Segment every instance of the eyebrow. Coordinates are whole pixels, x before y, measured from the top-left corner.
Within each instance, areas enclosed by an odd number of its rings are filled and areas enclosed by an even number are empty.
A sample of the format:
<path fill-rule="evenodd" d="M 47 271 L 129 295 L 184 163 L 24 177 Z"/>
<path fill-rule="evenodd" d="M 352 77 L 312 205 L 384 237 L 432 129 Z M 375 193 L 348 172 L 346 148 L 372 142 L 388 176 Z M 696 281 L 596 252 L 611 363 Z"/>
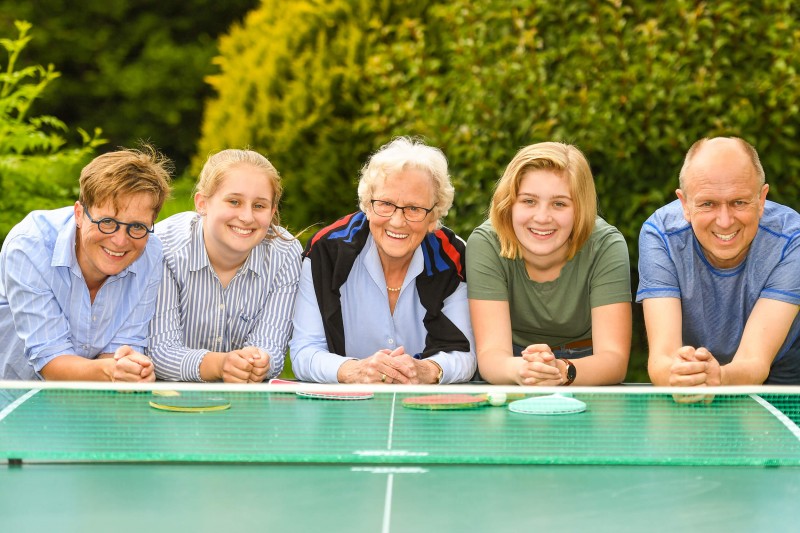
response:
<path fill-rule="evenodd" d="M 155 222 L 155 216 L 153 221 L 149 223 L 138 220 L 129 221 L 127 222 L 118 218 L 119 216 L 119 210 L 115 210 L 114 214 L 104 214 L 96 215 L 93 213 L 89 212 L 92 218 L 99 222 L 104 219 L 110 219 L 114 220 L 119 223 L 130 225 L 135 224 L 140 224 L 146 227 L 152 226 Z M 84 211 L 87 211 L 87 208 L 84 208 Z"/>
<path fill-rule="evenodd" d="M 228 193 L 224 195 L 223 196 L 227 198 L 230 197 L 244 198 L 246 196 L 245 195 L 241 193 L 234 192 L 232 193 Z M 253 200 L 260 201 L 265 201 L 272 202 L 273 200 L 272 198 L 264 197 L 257 197 Z"/>
<path fill-rule="evenodd" d="M 572 200 L 571 196 L 567 195 L 553 195 L 555 196 L 550 196 L 549 199 L 565 199 Z M 524 196 L 536 198 L 541 198 L 540 195 L 536 194 L 521 192 L 517 195 L 520 196 Z"/>

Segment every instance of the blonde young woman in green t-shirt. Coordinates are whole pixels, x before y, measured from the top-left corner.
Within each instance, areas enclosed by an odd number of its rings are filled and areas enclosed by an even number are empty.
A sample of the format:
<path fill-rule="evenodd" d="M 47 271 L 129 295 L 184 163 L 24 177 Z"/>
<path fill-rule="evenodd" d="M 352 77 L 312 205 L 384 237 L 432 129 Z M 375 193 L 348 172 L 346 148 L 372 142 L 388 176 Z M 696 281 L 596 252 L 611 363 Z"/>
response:
<path fill-rule="evenodd" d="M 489 219 L 475 230 L 468 240 L 466 259 L 469 300 L 480 374 L 489 383 L 551 386 L 560 385 L 595 385 L 619 383 L 625 378 L 629 356 L 632 324 L 629 257 L 624 239 L 618 230 L 598 217 L 594 181 L 587 160 L 576 147 L 562 143 L 546 142 L 528 146 L 518 152 L 498 182 L 491 203 Z"/>

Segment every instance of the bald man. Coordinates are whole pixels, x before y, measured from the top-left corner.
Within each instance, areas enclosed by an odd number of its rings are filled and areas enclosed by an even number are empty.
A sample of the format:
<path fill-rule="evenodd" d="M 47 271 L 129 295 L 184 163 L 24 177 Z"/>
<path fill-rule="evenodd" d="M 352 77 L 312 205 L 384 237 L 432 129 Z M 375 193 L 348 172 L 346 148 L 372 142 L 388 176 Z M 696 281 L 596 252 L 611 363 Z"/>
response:
<path fill-rule="evenodd" d="M 639 239 L 639 265 L 640 283 L 635 301 L 642 302 L 649 344 L 648 372 L 654 385 L 698 387 L 707 386 L 758 384 L 800 384 L 800 321 L 797 314 L 800 301 L 800 216 L 794 209 L 766 200 L 769 188 L 757 152 L 750 144 L 739 138 L 715 138 L 698 140 L 689 150 L 680 173 L 680 187 L 676 192 L 678 199 L 656 211 L 644 224 Z"/>

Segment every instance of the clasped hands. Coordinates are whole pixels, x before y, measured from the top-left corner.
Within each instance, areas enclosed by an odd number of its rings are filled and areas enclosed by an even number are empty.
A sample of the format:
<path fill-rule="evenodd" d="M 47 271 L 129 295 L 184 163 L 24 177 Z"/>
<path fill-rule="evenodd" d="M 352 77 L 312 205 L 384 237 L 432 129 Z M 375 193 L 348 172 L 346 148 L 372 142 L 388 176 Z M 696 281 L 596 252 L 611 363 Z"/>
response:
<path fill-rule="evenodd" d="M 549 346 L 545 344 L 536 344 L 527 346 L 522 352 L 522 364 L 517 367 L 517 380 L 520 385 L 537 386 L 561 386 L 565 381 L 565 372 L 561 367 L 566 363 L 561 363 L 555 356 Z"/>
<path fill-rule="evenodd" d="M 722 382 L 722 374 L 720 364 L 707 349 L 703 347 L 695 348 L 691 346 L 683 346 L 677 350 L 673 363 L 670 368 L 669 385 L 679 387 L 698 387 L 719 386 Z M 674 393 L 673 398 L 677 403 L 694 403 L 701 402 L 710 403 L 713 399 L 714 395 L 694 394 L 687 395 Z"/>
<path fill-rule="evenodd" d="M 372 355 L 360 360 L 349 360 L 341 366 L 337 377 L 340 383 L 364 383 L 411 384 L 434 383 L 438 374 L 438 368 L 433 362 L 415 359 L 412 355 L 406 353 L 404 347 L 400 346 L 393 350 L 387 349 L 379 350 Z"/>
<path fill-rule="evenodd" d="M 256 346 L 247 346 L 240 349 L 231 351 L 224 354 L 220 371 L 222 380 L 227 383 L 259 383 L 263 381 L 267 375 L 270 368 L 270 358 L 268 354 Z"/>
<path fill-rule="evenodd" d="M 112 354 L 108 354 L 102 358 L 108 361 L 108 375 L 111 382 L 154 382 L 156 378 L 153 364 L 150 358 L 128 346 L 124 345 L 119 348 Z"/>

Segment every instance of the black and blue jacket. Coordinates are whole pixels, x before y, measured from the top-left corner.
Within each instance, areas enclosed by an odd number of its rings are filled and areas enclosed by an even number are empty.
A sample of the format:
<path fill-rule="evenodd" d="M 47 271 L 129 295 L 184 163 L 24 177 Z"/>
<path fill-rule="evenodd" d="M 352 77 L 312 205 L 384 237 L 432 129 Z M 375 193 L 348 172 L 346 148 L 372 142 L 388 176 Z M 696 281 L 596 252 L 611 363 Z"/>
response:
<path fill-rule="evenodd" d="M 370 233 L 368 220 L 365 214 L 359 211 L 344 217 L 319 231 L 309 240 L 302 256 L 311 260 L 312 278 L 326 336 L 329 352 L 345 355 L 345 345 L 344 330 L 339 289 L 346 281 L 357 257 L 363 249 Z M 424 260 L 424 268 L 415 281 L 420 302 L 426 311 L 423 322 L 427 332 L 422 359 L 440 352 L 470 351 L 469 339 L 442 312 L 444 302 L 466 278 L 465 267 L 465 243 L 449 229 L 443 227 L 426 235 L 421 244 Z"/>

